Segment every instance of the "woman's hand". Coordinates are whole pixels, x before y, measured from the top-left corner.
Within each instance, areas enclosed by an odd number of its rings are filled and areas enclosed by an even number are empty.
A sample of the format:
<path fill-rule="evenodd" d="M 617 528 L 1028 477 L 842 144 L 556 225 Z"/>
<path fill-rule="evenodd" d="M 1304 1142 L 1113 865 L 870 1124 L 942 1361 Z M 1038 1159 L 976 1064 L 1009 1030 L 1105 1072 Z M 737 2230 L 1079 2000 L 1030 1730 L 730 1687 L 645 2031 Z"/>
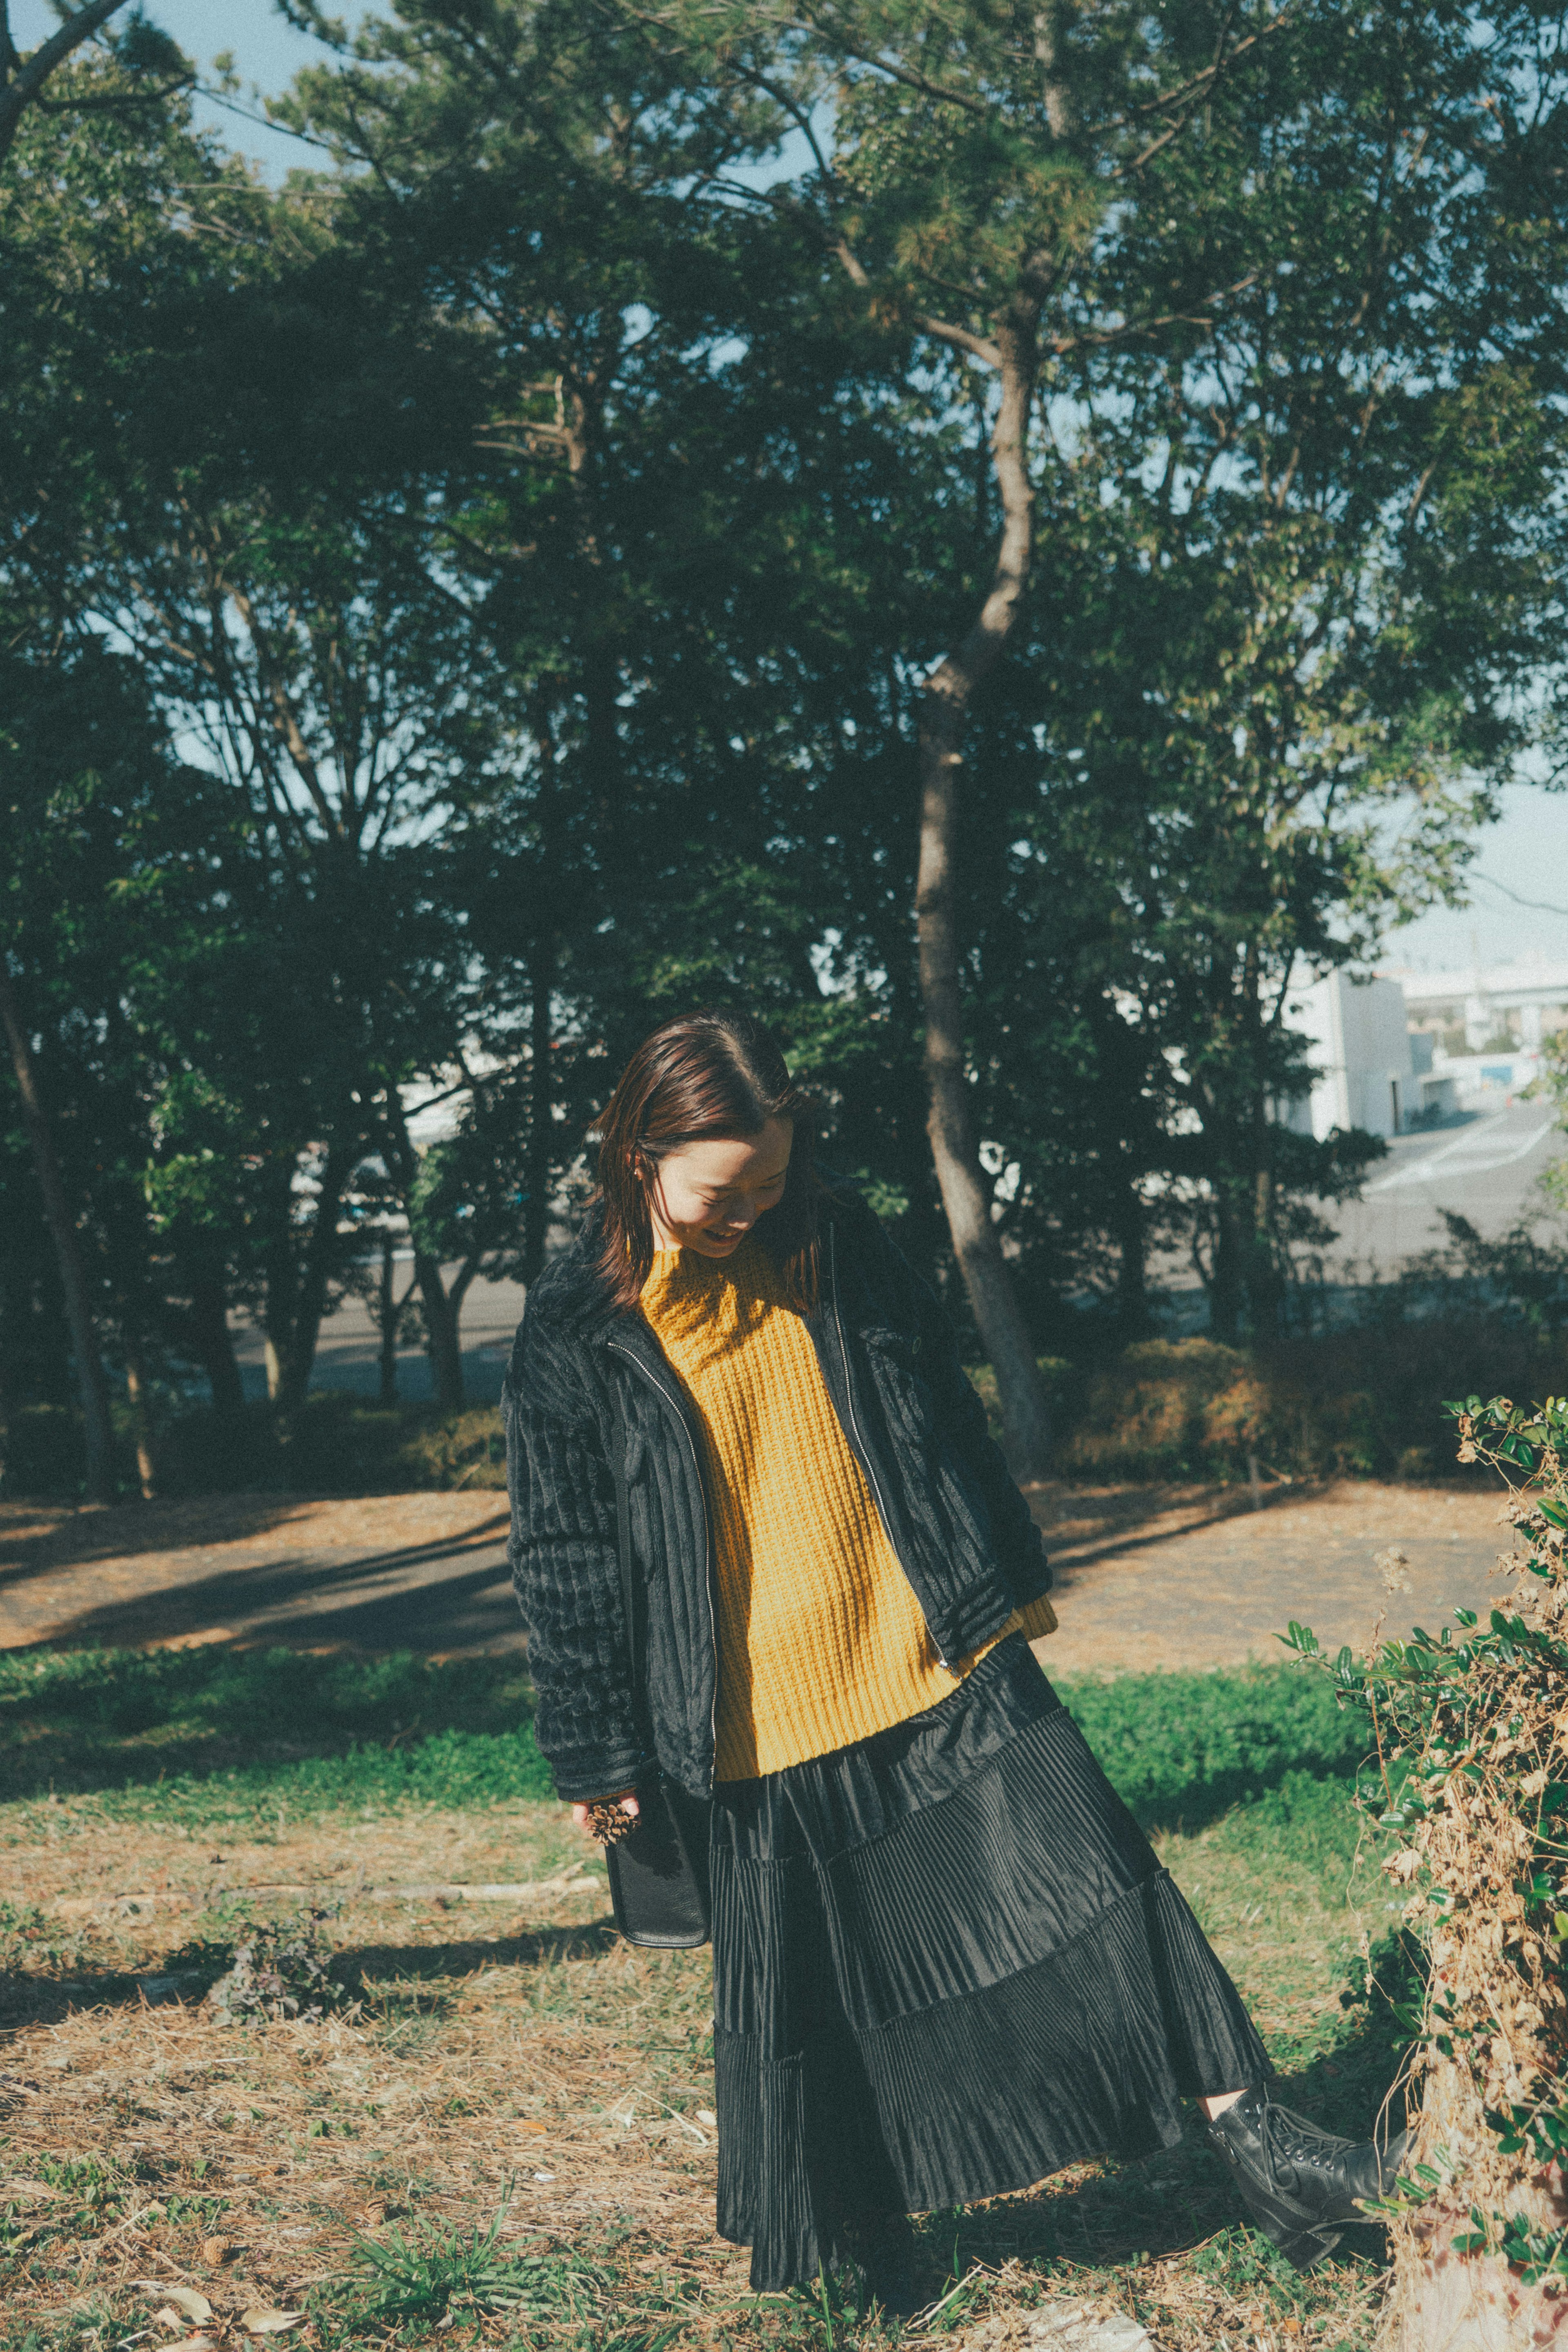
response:
<path fill-rule="evenodd" d="M 633 1820 L 640 1816 L 640 1803 L 633 1789 L 627 1789 L 592 1802 L 576 1801 L 571 1804 L 571 1814 L 575 1825 L 591 1839 L 593 1835 L 591 1815 L 594 1806 L 615 1806 Z"/>

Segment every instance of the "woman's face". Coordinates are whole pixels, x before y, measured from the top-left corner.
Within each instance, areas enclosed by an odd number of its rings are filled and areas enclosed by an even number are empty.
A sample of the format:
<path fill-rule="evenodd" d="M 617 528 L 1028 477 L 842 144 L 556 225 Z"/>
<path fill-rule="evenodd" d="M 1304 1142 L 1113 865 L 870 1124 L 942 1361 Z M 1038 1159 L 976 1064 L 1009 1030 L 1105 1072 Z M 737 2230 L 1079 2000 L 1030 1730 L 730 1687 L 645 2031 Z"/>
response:
<path fill-rule="evenodd" d="M 716 1258 L 732 1253 L 761 1215 L 782 1200 L 792 1143 L 792 1121 L 773 1118 L 755 1138 L 709 1139 L 683 1145 L 654 1162 L 649 1202 L 655 1245 L 661 1248 L 688 1248 Z"/>

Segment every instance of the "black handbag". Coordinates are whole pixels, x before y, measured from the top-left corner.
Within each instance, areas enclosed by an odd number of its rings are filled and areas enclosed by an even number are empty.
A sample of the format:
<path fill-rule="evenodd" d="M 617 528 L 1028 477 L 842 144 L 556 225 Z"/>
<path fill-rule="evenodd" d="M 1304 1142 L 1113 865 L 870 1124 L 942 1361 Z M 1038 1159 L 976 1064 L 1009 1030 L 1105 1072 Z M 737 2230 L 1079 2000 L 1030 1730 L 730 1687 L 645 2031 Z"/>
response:
<path fill-rule="evenodd" d="M 692 1796 L 656 1768 L 637 1787 L 640 1812 L 635 1829 L 604 1848 L 615 1926 L 632 1944 L 663 1948 L 693 1948 L 708 1941 L 711 1932 L 709 1845 L 712 1799 Z M 613 1464 L 621 1582 L 634 1684 L 640 1697 L 643 1680 L 643 1612 L 632 1563 L 625 1463 L 625 1433 L 617 1395 Z"/>

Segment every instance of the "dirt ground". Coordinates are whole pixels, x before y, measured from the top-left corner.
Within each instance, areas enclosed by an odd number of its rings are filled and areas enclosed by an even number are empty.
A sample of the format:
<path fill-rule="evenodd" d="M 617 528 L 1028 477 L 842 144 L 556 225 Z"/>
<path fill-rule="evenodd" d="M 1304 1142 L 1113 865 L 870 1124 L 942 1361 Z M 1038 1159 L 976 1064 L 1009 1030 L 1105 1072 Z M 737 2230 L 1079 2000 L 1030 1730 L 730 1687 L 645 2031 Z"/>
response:
<path fill-rule="evenodd" d="M 504 1567 L 505 1517 L 492 1493 L 335 1498 L 241 1495 L 104 1508 L 0 1504 L 0 1646 L 246 1641 L 371 1653 L 402 1647 L 442 1656 L 520 1648 L 525 1641 Z M 1455 1604 L 1484 1608 L 1500 1533 L 1496 1486 L 1418 1487 L 1345 1481 L 1316 1487 L 1272 1486 L 1255 1499 L 1238 1487 L 1036 1487 L 1030 1496 L 1057 1568 L 1060 1631 L 1048 1646 L 1055 1672 L 1109 1672 L 1234 1664 L 1281 1654 L 1276 1637 L 1293 1617 L 1312 1626 L 1326 1648 L 1365 1642 L 1382 1612 L 1390 1633 L 1443 1621 Z M 1405 1553 L 1404 1564 L 1378 1565 L 1391 1549 Z"/>

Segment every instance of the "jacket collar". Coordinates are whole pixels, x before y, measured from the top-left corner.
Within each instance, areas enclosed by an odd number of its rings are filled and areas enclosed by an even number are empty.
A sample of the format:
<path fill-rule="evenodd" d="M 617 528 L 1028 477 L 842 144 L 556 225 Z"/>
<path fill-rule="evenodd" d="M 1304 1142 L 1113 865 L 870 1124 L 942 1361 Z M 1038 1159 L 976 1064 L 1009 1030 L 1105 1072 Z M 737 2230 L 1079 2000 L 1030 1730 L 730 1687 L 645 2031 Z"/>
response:
<path fill-rule="evenodd" d="M 599 1264 L 604 1224 L 602 1203 L 593 1202 L 575 1239 L 536 1277 L 528 1303 L 542 1331 L 555 1339 L 636 1346 L 641 1339 L 653 1345 L 645 1319 L 636 1309 L 616 1305 Z M 847 1205 L 837 1198 L 832 1175 L 821 1171 L 825 1180 L 820 1214 L 825 1241 L 829 1224 L 841 1221 L 840 1213 Z M 823 1250 L 823 1281 L 829 1280 L 827 1250 Z M 757 1228 L 759 1240 L 767 1244 L 765 1222 Z"/>

